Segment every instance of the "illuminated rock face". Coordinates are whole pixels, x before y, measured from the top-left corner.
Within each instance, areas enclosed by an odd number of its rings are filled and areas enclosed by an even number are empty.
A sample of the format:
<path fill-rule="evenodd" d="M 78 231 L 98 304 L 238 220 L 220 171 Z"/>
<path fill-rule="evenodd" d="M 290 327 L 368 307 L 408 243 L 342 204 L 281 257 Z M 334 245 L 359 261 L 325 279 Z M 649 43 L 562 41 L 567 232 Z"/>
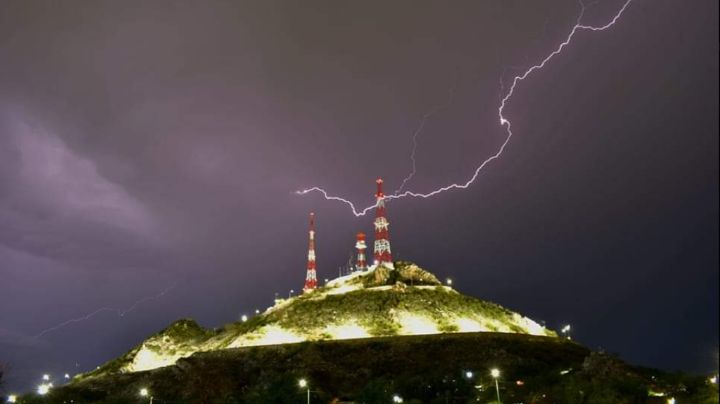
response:
<path fill-rule="evenodd" d="M 530 319 L 493 303 L 463 295 L 448 286 L 443 286 L 434 275 L 412 263 L 396 261 L 394 270 L 375 266 L 329 282 L 325 286 L 293 298 L 278 301 L 276 305 L 244 322 L 229 324 L 219 330 L 211 331 L 204 329 L 191 320 L 181 320 L 146 340 L 122 357 L 84 376 L 109 372 L 134 372 L 172 365 L 179 359 L 200 351 L 212 351 L 230 348 L 291 343 L 308 341 L 464 332 L 493 332 L 526 334 L 553 337 L 558 335 Z"/>

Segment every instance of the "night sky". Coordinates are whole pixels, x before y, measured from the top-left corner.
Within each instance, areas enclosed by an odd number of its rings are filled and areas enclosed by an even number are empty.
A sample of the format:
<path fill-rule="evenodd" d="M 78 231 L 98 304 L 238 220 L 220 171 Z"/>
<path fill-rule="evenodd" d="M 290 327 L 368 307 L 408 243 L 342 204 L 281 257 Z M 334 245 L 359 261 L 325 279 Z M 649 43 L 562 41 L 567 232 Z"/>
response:
<path fill-rule="evenodd" d="M 28 1 L 0 2 L 0 362 L 7 362 L 8 390 L 29 390 L 45 371 L 57 375 L 86 371 L 120 354 L 176 319 L 190 317 L 211 328 L 271 305 L 275 294 L 301 289 L 304 278 L 308 211 L 317 212 L 318 278 L 334 277 L 349 257 L 357 230 L 371 233 L 371 215 L 357 219 L 346 205 L 295 190 L 317 185 L 366 207 L 373 203 L 374 179 L 381 175 L 391 193 L 411 170 L 412 135 L 427 113 L 443 103 L 418 136 L 417 173 L 406 188 L 421 193 L 468 178 L 480 162 L 495 153 L 506 136 L 496 117 L 498 104 L 512 78 L 540 60 L 566 38 L 581 8 L 575 0 L 543 2 L 497 0 L 478 2 L 317 2 Z M 446 192 L 427 200 L 408 198 L 388 202 L 393 253 L 443 277 L 452 277 L 460 292 L 496 302 L 557 329 L 571 323 L 574 338 L 591 348 L 617 353 L 633 364 L 698 372 L 715 371 L 718 363 L 718 1 L 634 0 L 614 27 L 604 32 L 579 32 L 563 53 L 519 85 L 505 112 L 512 121 L 514 135 L 501 157 L 487 166 L 469 189 Z M 604 0 L 589 7 L 582 22 L 603 25 L 623 3 Z M 36 337 L 41 331 L 106 307 L 95 315 Z"/>

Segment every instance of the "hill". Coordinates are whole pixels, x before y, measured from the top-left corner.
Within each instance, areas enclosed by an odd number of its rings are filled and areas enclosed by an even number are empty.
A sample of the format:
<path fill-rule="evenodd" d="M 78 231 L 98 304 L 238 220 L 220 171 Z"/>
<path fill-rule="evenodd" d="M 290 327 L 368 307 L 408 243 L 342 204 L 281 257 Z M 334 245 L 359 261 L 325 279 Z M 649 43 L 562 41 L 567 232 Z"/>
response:
<path fill-rule="evenodd" d="M 409 262 L 397 261 L 395 271 L 380 267 L 338 278 L 312 292 L 288 299 L 278 300 L 274 306 L 245 322 L 231 323 L 218 330 L 205 330 L 192 320 L 181 320 L 147 339 L 124 355 L 81 377 L 92 377 L 108 373 L 144 371 L 174 364 L 177 360 L 195 353 L 250 346 L 273 345 L 285 343 L 408 335 L 421 335 L 460 332 L 497 332 L 552 336 L 556 336 L 555 332 L 546 329 L 532 320 L 493 303 L 463 295 L 448 286 L 443 286 L 433 274 Z"/>
<path fill-rule="evenodd" d="M 504 402 L 548 403 L 664 403 L 671 396 L 699 403 L 717 403 L 717 389 L 702 378 L 677 375 L 633 367 L 610 355 L 595 352 L 561 337 L 530 319 L 498 305 L 461 294 L 438 281 L 433 274 L 409 262 L 396 262 L 394 270 L 380 267 L 338 278 L 315 290 L 295 297 L 279 300 L 262 314 L 209 331 L 190 319 L 179 320 L 131 349 L 126 354 L 74 379 L 68 385 L 52 389 L 45 397 L 27 395 L 22 402 L 93 402 L 116 403 L 137 402 L 140 389 L 147 389 L 156 403 L 290 403 L 307 401 L 307 391 L 298 388 L 299 379 L 307 379 L 314 402 L 343 402 L 388 403 L 396 393 L 407 402 L 426 403 L 490 402 L 498 393 L 488 370 L 494 368 L 502 370 L 497 386 Z"/>

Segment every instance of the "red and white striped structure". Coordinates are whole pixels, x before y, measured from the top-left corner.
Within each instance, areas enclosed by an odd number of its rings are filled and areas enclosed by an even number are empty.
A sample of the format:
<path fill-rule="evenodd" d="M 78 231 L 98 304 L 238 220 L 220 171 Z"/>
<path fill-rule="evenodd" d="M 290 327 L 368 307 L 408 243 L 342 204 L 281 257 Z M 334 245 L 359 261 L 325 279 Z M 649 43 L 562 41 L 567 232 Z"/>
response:
<path fill-rule="evenodd" d="M 356 247 L 357 251 L 357 259 L 355 269 L 358 271 L 365 271 L 367 268 L 366 257 L 365 252 L 367 247 L 365 240 L 365 233 L 359 232 L 357 235 Z"/>
<path fill-rule="evenodd" d="M 303 291 L 308 292 L 316 289 L 317 285 L 316 265 L 315 242 L 315 214 L 310 212 L 309 241 L 308 256 L 306 277 Z"/>
<path fill-rule="evenodd" d="M 389 223 L 386 217 L 385 198 L 382 187 L 383 181 L 381 178 L 376 179 L 377 187 L 376 199 L 374 228 L 375 230 L 374 253 L 374 263 L 377 267 L 381 265 L 394 270 L 392 259 L 389 237 Z"/>

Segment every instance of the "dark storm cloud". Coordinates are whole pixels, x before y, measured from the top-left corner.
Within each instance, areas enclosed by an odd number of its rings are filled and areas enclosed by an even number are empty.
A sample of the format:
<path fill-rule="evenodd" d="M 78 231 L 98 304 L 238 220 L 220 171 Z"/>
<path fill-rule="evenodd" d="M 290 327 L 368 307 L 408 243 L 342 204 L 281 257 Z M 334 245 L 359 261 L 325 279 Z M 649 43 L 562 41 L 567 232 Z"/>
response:
<path fill-rule="evenodd" d="M 58 135 L 54 134 L 39 122 L 27 118 L 16 112 L 11 112 L 6 115 L 2 129 L 3 173 L 13 175 L 4 182 L 0 219 L 4 231 L 1 236 L 4 244 L 36 254 L 64 258 L 77 258 L 88 255 L 91 250 L 101 254 L 105 252 L 99 243 L 109 242 L 108 237 L 116 233 L 126 238 L 140 237 L 147 240 L 152 239 L 156 224 L 147 209 L 121 186 L 100 175 L 94 162 L 78 154 L 69 148 Z"/>
<path fill-rule="evenodd" d="M 409 172 L 411 136 L 425 112 L 446 100 L 449 88 L 455 88 L 452 104 L 429 120 L 419 139 L 418 173 L 407 188 L 421 192 L 466 178 L 480 160 L 494 153 L 504 137 L 496 116 L 501 83 L 552 50 L 567 34 L 580 8 L 574 0 L 547 3 L 516 1 L 444 3 L 440 2 L 349 3 L 115 2 L 6 2 L 0 5 L 0 264 L 3 306 L 0 312 L 0 354 L 14 362 L 13 386 L 28 386 L 40 371 L 73 372 L 92 368 L 178 317 L 195 317 L 209 327 L 233 320 L 239 313 L 269 306 L 275 292 L 285 293 L 303 280 L 307 211 L 317 211 L 319 277 L 331 277 L 348 257 L 356 230 L 370 231 L 369 218 L 354 219 L 345 206 L 292 191 L 317 184 L 362 204 L 370 203 L 374 177 L 382 175 L 393 190 Z M 690 8 L 678 2 L 635 0 L 618 26 L 602 34 L 584 33 L 544 71 L 523 83 L 507 109 L 516 134 L 503 157 L 487 168 L 473 187 L 425 201 L 403 200 L 389 204 L 394 252 L 444 276 L 453 275 L 462 291 L 506 305 L 555 326 L 572 320 L 580 340 L 594 347 L 602 345 L 638 363 L 706 371 L 717 348 L 717 3 L 705 0 Z M 125 308 L 178 282 L 176 289 L 122 319 L 110 312 L 46 335 L 34 349 L 26 336 L 102 307 Z M 620 3 L 608 0 L 588 8 L 587 23 L 604 23 Z"/>

